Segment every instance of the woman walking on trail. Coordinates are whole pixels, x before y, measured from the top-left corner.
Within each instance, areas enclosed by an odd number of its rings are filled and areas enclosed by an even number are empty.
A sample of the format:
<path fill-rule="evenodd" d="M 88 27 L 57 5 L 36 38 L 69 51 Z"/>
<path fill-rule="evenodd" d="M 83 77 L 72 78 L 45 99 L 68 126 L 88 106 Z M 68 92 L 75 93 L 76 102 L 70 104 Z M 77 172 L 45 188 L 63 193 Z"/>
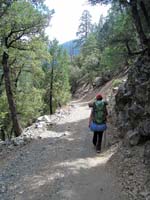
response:
<path fill-rule="evenodd" d="M 101 149 L 102 139 L 104 130 L 106 130 L 106 119 L 108 114 L 106 106 L 107 106 L 107 102 L 103 100 L 103 98 L 101 94 L 97 94 L 96 97 L 96 101 L 92 102 L 94 103 L 89 103 L 89 107 L 93 107 L 92 108 L 89 120 L 89 125 L 90 129 L 94 132 L 93 137 L 93 143 L 96 148 L 97 153 L 100 153 Z"/>

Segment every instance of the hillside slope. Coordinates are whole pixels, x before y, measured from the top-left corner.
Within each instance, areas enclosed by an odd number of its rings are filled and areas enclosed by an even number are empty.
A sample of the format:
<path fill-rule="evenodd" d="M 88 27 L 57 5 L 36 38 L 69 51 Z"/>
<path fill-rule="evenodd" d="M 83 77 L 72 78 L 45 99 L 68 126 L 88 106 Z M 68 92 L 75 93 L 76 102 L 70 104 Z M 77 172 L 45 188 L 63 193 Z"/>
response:
<path fill-rule="evenodd" d="M 74 41 L 75 40 L 70 40 L 72 41 L 68 41 L 60 45 L 67 51 L 67 53 L 71 56 L 75 56 L 79 55 L 80 51 L 79 47 L 76 47 L 76 45 Z"/>

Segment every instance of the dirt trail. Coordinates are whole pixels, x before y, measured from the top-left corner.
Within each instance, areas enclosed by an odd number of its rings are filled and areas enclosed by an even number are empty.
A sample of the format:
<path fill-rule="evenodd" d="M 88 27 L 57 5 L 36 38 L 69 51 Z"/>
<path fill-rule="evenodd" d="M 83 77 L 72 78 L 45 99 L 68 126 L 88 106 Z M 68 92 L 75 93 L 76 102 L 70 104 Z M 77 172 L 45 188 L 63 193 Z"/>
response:
<path fill-rule="evenodd" d="M 87 126 L 88 122 L 87 117 L 89 116 L 90 110 L 86 103 L 74 102 L 74 107 L 71 112 L 66 118 L 62 120 L 48 132 L 43 134 L 41 139 L 35 140 L 17 151 L 17 153 L 12 153 L 12 157 L 5 161 L 0 170 L 0 185 L 1 189 L 0 195 L 0 199 L 5 200 L 84 200 L 123 200 L 127 199 L 123 195 L 113 169 L 111 170 L 107 168 L 107 162 L 115 150 L 114 148 L 110 149 L 103 149 L 102 154 L 96 154 L 95 150 L 92 144 L 92 133 L 89 131 Z M 52 131 L 58 134 L 58 137 L 53 137 Z"/>

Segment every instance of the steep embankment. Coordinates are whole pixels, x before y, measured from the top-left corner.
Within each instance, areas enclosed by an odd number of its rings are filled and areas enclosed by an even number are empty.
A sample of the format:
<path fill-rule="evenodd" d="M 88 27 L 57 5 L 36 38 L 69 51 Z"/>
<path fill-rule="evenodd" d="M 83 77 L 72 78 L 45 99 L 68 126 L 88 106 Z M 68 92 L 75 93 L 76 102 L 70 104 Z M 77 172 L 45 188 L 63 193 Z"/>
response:
<path fill-rule="evenodd" d="M 122 167 L 122 175 L 126 183 L 129 183 L 126 189 L 130 192 L 133 199 L 150 199 L 150 172 L 149 168 L 150 162 L 150 109 L 150 57 L 146 56 L 140 56 L 131 68 L 130 68 L 127 81 L 123 84 L 121 86 L 116 96 L 116 103 L 115 107 L 116 113 L 115 122 L 119 129 L 119 135 L 123 140 L 124 145 L 121 150 L 122 154 L 123 154 L 122 158 L 125 158 L 125 160 L 121 159 L 124 163 L 124 167 Z"/>
<path fill-rule="evenodd" d="M 144 139 L 150 139 L 150 57 L 149 57 L 145 55 L 140 57 L 139 58 L 131 68 L 129 72 L 127 81 L 120 87 L 116 97 L 116 108 L 118 124 L 123 137 L 127 137 L 129 138 L 129 142 L 133 145 L 135 145 L 139 143 Z"/>

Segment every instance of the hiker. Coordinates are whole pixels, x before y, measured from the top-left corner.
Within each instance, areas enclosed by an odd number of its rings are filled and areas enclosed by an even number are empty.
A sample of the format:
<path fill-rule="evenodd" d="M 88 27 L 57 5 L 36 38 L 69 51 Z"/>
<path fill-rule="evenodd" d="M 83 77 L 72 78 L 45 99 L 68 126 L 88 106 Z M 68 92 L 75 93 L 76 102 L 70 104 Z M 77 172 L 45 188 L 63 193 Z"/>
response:
<path fill-rule="evenodd" d="M 107 127 L 106 124 L 108 112 L 106 106 L 107 106 L 107 102 L 103 100 L 103 98 L 101 94 L 97 94 L 96 97 L 96 101 L 92 102 L 94 103 L 89 103 L 89 107 L 93 107 L 92 108 L 89 120 L 89 125 L 90 129 L 94 132 L 93 137 L 93 143 L 96 148 L 97 153 L 100 153 L 101 149 L 102 140 L 104 129 L 105 131 Z"/>

